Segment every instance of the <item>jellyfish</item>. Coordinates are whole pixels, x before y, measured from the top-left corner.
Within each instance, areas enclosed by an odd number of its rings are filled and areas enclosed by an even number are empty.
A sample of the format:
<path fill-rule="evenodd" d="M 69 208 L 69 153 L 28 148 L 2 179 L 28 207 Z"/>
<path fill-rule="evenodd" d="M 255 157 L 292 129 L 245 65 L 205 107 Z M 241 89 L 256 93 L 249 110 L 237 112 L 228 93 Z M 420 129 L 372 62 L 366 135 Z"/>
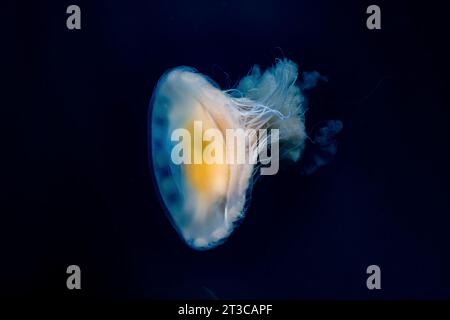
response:
<path fill-rule="evenodd" d="M 163 74 L 154 89 L 149 108 L 149 139 L 150 159 L 154 180 L 162 205 L 174 228 L 187 245 L 196 250 L 211 249 L 224 242 L 243 218 L 248 207 L 253 184 L 271 159 L 286 159 L 296 163 L 301 158 L 307 136 L 305 129 L 306 100 L 303 91 L 315 85 L 318 80 L 323 79 L 318 72 L 302 73 L 303 81 L 298 81 L 298 67 L 292 60 L 278 59 L 274 65 L 264 71 L 257 65 L 231 89 L 223 90 L 211 79 L 190 67 L 176 67 Z M 237 144 L 229 144 L 227 139 L 229 130 L 250 132 L 242 142 L 247 161 L 195 161 L 196 155 L 202 160 L 207 148 L 216 145 L 210 155 L 222 159 L 229 159 L 228 155 L 236 153 Z M 214 133 L 206 137 L 207 132 Z"/>

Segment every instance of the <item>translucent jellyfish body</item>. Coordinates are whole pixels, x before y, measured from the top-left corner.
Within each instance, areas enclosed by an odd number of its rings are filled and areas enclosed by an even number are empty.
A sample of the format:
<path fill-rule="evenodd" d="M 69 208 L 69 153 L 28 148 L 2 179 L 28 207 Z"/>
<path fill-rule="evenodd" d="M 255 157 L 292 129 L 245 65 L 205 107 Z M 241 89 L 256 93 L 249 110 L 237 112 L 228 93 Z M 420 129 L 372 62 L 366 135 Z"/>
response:
<path fill-rule="evenodd" d="M 174 153 L 187 158 L 200 154 L 213 140 L 202 139 L 200 143 L 194 141 L 196 133 L 203 134 L 212 128 L 222 136 L 221 141 L 226 141 L 226 131 L 242 129 L 250 131 L 277 129 L 276 147 L 280 158 L 287 158 L 296 161 L 300 158 L 306 138 L 304 119 L 304 97 L 301 90 L 301 86 L 297 85 L 298 69 L 294 62 L 287 60 L 279 60 L 274 66 L 262 72 L 258 66 L 253 67 L 250 73 L 240 80 L 236 88 L 223 91 L 207 77 L 188 67 L 179 67 L 168 71 L 160 79 L 154 90 L 150 106 L 149 123 L 151 158 L 155 181 L 162 203 L 173 226 L 189 246 L 199 250 L 212 248 L 223 242 L 231 233 L 239 220 L 244 216 L 254 179 L 262 165 L 262 150 L 270 149 L 274 156 L 275 143 L 267 137 L 256 141 L 248 136 L 244 143 L 248 157 L 246 162 L 184 162 L 174 161 Z M 189 149 L 178 150 L 180 141 L 192 145 Z M 234 153 L 226 143 L 222 150 L 215 149 L 226 154 Z M 193 135 L 180 135 L 180 128 L 186 132 Z"/>

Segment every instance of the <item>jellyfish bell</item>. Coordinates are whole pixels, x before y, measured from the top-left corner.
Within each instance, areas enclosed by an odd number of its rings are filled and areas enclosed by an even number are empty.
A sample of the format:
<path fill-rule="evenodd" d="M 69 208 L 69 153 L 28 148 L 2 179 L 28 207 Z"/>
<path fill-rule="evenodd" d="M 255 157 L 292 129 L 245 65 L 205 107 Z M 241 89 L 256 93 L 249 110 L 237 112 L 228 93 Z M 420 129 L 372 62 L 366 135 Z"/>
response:
<path fill-rule="evenodd" d="M 239 220 L 244 216 L 255 177 L 262 165 L 254 160 L 259 159 L 267 148 L 271 149 L 271 158 L 274 158 L 274 150 L 280 150 L 279 156 L 296 161 L 300 158 L 306 137 L 304 121 L 305 101 L 300 87 L 296 85 L 298 74 L 297 65 L 289 60 L 280 60 L 273 66 L 262 73 L 257 65 L 241 80 L 235 89 L 223 91 L 207 77 L 188 67 L 179 67 L 168 71 L 159 80 L 154 90 L 150 105 L 149 124 L 151 159 L 156 186 L 162 203 L 173 226 L 189 246 L 199 250 L 212 248 L 223 242 L 231 233 Z M 277 134 L 270 134 L 259 140 L 253 136 L 247 136 L 243 143 L 247 156 L 245 163 L 236 161 L 212 162 L 203 161 L 203 152 L 213 143 L 214 139 L 205 137 L 208 131 L 215 131 L 215 140 L 226 141 L 217 145 L 214 153 L 222 153 L 227 160 L 236 153 L 237 144 L 228 143 L 227 134 L 230 130 L 252 132 L 267 130 L 276 130 Z M 271 140 L 272 136 L 277 136 L 276 141 Z M 173 158 L 179 157 L 182 161 L 177 161 Z"/>

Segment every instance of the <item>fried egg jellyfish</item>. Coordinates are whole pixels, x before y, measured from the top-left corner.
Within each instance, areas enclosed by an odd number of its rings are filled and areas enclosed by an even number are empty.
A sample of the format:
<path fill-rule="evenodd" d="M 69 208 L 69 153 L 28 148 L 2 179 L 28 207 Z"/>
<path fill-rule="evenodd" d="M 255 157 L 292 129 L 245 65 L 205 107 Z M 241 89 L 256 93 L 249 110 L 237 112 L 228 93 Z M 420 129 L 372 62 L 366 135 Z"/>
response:
<path fill-rule="evenodd" d="M 237 224 L 244 216 L 255 179 L 258 175 L 261 164 L 246 163 L 242 164 L 174 164 L 171 154 L 175 144 L 171 136 L 176 128 L 185 128 L 192 133 L 194 121 L 202 121 L 203 129 L 212 128 L 217 129 L 225 136 L 226 129 L 278 129 L 279 137 L 279 159 L 289 159 L 297 162 L 301 157 L 307 135 L 305 131 L 304 116 L 306 103 L 302 90 L 312 87 L 321 77 L 317 72 L 303 73 L 303 83 L 297 84 L 298 70 L 296 63 L 286 59 L 276 61 L 275 65 L 261 73 L 259 66 L 254 66 L 249 74 L 240 80 L 236 88 L 223 91 L 213 81 L 189 67 L 178 67 L 168 71 L 160 78 L 154 90 L 150 104 L 149 117 L 149 130 L 150 156 L 155 185 L 159 191 L 161 201 L 172 224 L 184 241 L 193 249 L 201 250 L 213 248 L 223 242 L 231 233 Z M 246 141 L 245 148 L 254 159 L 261 155 L 261 145 L 250 139 Z M 268 139 L 262 143 L 270 147 Z"/>

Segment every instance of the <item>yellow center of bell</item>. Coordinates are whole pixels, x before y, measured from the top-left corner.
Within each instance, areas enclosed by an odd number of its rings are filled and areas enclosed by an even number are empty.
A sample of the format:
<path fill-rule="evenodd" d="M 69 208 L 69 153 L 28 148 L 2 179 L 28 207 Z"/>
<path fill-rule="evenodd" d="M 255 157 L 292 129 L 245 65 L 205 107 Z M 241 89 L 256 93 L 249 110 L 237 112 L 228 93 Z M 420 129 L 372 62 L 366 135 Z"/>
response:
<path fill-rule="evenodd" d="M 191 139 L 191 156 L 194 160 L 195 155 L 203 157 L 201 163 L 196 163 L 193 161 L 189 164 L 185 164 L 185 169 L 186 177 L 191 186 L 198 191 L 204 200 L 208 199 L 213 200 L 218 197 L 224 196 L 226 195 L 229 176 L 229 167 L 226 163 L 226 161 L 219 163 L 205 163 L 203 156 L 204 149 L 213 141 L 204 141 L 203 136 L 204 131 L 210 128 L 218 128 L 215 122 L 206 111 L 199 109 L 196 113 L 195 120 L 191 120 L 186 124 L 186 128 L 193 139 Z M 201 121 L 201 132 L 196 129 L 194 123 Z M 194 139 L 199 139 L 198 134 L 201 133 L 201 143 L 194 143 Z M 222 145 L 224 158 L 226 158 L 226 149 L 224 144 Z"/>

